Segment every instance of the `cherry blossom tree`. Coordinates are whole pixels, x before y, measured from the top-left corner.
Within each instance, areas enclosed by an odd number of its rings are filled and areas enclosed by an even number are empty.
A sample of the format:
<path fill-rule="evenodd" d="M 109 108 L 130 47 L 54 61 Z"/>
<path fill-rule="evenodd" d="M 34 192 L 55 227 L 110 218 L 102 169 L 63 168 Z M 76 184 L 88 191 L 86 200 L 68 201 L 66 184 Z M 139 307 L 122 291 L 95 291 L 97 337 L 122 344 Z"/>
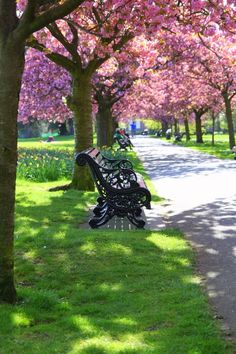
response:
<path fill-rule="evenodd" d="M 140 65 L 139 61 L 141 57 L 141 53 L 133 52 L 131 46 L 129 46 L 128 50 L 120 55 L 117 55 L 106 63 L 101 68 L 93 77 L 93 83 L 94 99 L 97 104 L 98 108 L 96 116 L 97 138 L 97 144 L 99 147 L 106 146 L 112 146 L 113 142 L 113 134 L 117 124 L 113 112 L 113 107 L 127 92 L 131 88 L 133 84 L 139 77 Z"/>
<path fill-rule="evenodd" d="M 200 42 L 202 45 L 201 51 L 198 51 L 194 61 L 198 63 L 197 67 L 190 64 L 189 69 L 193 76 L 198 78 L 199 81 L 204 82 L 217 91 L 221 96 L 224 103 L 229 135 L 229 145 L 231 149 L 235 144 L 235 137 L 233 120 L 232 107 L 236 93 L 236 70 L 235 63 L 236 43 L 234 37 L 226 37 L 219 33 L 212 37 L 204 39 L 200 36 Z"/>
<path fill-rule="evenodd" d="M 25 123 L 28 122 L 29 117 L 41 120 L 51 120 L 60 122 L 64 122 L 69 117 L 71 117 L 71 113 L 66 103 L 66 97 L 70 94 L 71 88 L 71 79 L 68 72 L 48 59 L 45 55 L 38 51 L 31 48 L 27 50 L 25 61 L 25 68 L 23 76 L 22 83 L 18 116 L 18 121 Z"/>
<path fill-rule="evenodd" d="M 153 18 L 152 28 L 155 29 L 161 28 L 161 22 L 164 18 L 163 15 L 159 18 L 161 12 L 169 15 L 165 17 L 165 22 L 173 21 L 176 11 L 173 6 L 167 5 L 161 0 L 162 9 L 158 6 L 147 1 L 110 0 L 106 1 L 86 2 L 86 7 L 81 8 L 80 12 L 71 13 L 68 18 L 49 25 L 46 30 L 39 32 L 31 42 L 30 45 L 41 51 L 51 60 L 65 69 L 70 74 L 72 83 L 72 89 L 71 94 L 67 98 L 67 103 L 69 107 L 73 112 L 74 117 L 75 137 L 75 151 L 78 152 L 86 149 L 93 145 L 92 102 L 92 76 L 114 53 L 122 51 L 127 43 L 136 35 L 142 33 L 145 28 L 145 23 L 140 19 L 145 17 L 149 24 Z M 71 186 L 78 189 L 87 190 L 93 189 L 93 182 L 87 167 L 81 167 L 75 166 L 74 173 Z"/>
<path fill-rule="evenodd" d="M 236 79 L 235 60 L 234 60 L 236 48 L 235 39 L 235 35 L 229 36 L 218 29 L 217 33 L 212 33 L 212 35 L 206 37 L 201 34 L 195 35 L 182 33 L 174 34 L 167 34 L 163 42 L 163 52 L 170 56 L 177 53 L 176 59 L 167 69 L 173 72 L 173 77 L 178 73 L 184 73 L 184 76 L 188 79 L 194 80 L 194 87 L 201 86 L 208 86 L 211 90 L 214 97 L 218 95 L 218 102 L 223 101 L 228 126 L 229 138 L 229 145 L 231 149 L 235 144 L 234 129 L 232 115 L 232 106 L 236 93 Z"/>
<path fill-rule="evenodd" d="M 233 27 L 234 8 L 231 3 L 227 4 L 223 1 L 219 0 L 215 3 L 200 0 L 193 3 L 188 0 L 167 2 L 163 0 L 154 1 L 128 0 L 114 0 L 98 1 L 85 1 L 86 5 L 66 18 L 49 25 L 46 30 L 39 32 L 29 44 L 45 53 L 48 58 L 64 68 L 71 75 L 72 87 L 71 95 L 67 97 L 67 104 L 74 114 L 75 137 L 75 151 L 78 152 L 88 148 L 93 143 L 92 110 L 92 88 L 91 83 L 92 77 L 98 68 L 117 52 L 122 52 L 128 42 L 138 35 L 145 33 L 150 37 L 159 30 L 174 31 L 175 26 L 183 28 L 187 31 L 214 30 L 214 23 L 218 21 L 228 28 Z M 86 168 L 75 166 L 71 187 L 79 189 L 93 189 L 93 182 Z M 227 19 L 222 17 L 227 8 Z"/>

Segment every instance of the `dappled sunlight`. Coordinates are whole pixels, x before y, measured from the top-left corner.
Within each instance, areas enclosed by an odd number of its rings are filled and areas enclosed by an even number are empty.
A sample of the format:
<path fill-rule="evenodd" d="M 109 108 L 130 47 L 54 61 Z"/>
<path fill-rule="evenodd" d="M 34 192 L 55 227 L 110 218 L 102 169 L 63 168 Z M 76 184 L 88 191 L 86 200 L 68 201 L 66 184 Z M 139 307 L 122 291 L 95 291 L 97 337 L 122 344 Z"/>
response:
<path fill-rule="evenodd" d="M 218 272 L 214 272 L 210 271 L 212 272 L 207 272 L 207 277 L 213 279 L 220 275 L 220 273 Z"/>
<path fill-rule="evenodd" d="M 34 260 L 36 259 L 36 255 L 37 255 L 35 250 L 30 250 L 28 251 L 23 253 L 22 255 L 23 259 L 30 260 Z"/>
<path fill-rule="evenodd" d="M 74 315 L 70 317 L 69 321 L 73 326 L 75 329 L 79 329 L 82 332 L 89 335 L 93 335 L 97 334 L 98 328 L 98 327 L 93 324 L 92 323 L 89 318 L 89 317 L 77 315 Z"/>
<path fill-rule="evenodd" d="M 123 287 L 121 283 L 115 283 L 117 284 L 113 283 L 109 284 L 108 283 L 104 283 L 99 286 L 99 287 L 102 293 L 103 292 L 114 292 L 121 291 Z"/>
<path fill-rule="evenodd" d="M 30 325 L 32 319 L 26 316 L 26 314 L 19 312 L 15 312 L 10 315 L 10 317 L 13 327 L 26 327 Z"/>
<path fill-rule="evenodd" d="M 180 279 L 182 279 L 183 283 L 194 284 L 200 284 L 201 282 L 201 281 L 200 277 L 196 276 L 184 276 Z"/>
<path fill-rule="evenodd" d="M 127 326 L 135 326 L 139 323 L 132 318 L 126 317 L 121 317 L 119 318 L 112 319 L 114 320 L 112 322 L 115 324 L 119 324 Z"/>
<path fill-rule="evenodd" d="M 205 251 L 207 253 L 215 255 L 219 254 L 219 251 L 216 250 L 212 248 L 206 248 Z"/>
<path fill-rule="evenodd" d="M 94 338 L 88 339 L 81 341 L 75 342 L 68 354 L 75 354 L 82 353 L 80 354 L 93 353 L 100 353 L 98 354 L 105 353 L 107 354 L 112 353 L 123 353 L 127 352 L 132 353 L 141 353 L 149 350 L 149 346 L 144 343 L 137 334 L 135 337 L 128 337 L 124 339 L 119 340 L 107 335 L 105 336 L 101 336 Z"/>

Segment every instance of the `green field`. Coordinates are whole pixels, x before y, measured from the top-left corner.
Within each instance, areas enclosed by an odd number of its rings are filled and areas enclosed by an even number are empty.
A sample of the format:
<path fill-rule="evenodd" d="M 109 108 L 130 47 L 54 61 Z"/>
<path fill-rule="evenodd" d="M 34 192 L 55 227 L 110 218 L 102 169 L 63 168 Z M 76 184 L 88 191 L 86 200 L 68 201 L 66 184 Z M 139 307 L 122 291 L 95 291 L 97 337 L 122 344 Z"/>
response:
<path fill-rule="evenodd" d="M 58 137 L 54 137 L 55 141 L 50 143 L 45 142 L 48 139 L 44 139 L 40 137 L 36 138 L 20 139 L 18 139 L 18 147 L 21 148 L 28 148 L 41 149 L 39 148 L 46 149 L 51 149 L 53 150 L 58 148 L 63 149 L 69 149 L 73 150 L 74 148 L 74 136 L 67 136 L 63 137 L 57 136 Z"/>
<path fill-rule="evenodd" d="M 221 159 L 229 159 L 233 160 L 234 159 L 234 155 L 231 151 L 229 147 L 229 139 L 227 134 L 215 134 L 215 143 L 213 146 L 211 143 L 212 136 L 209 134 L 205 134 L 207 135 L 203 135 L 203 139 L 204 143 L 203 144 L 197 143 L 195 141 L 195 136 L 191 136 L 191 140 L 187 142 L 186 142 L 184 137 L 181 142 L 175 143 L 178 144 L 178 145 L 194 149 L 217 157 Z"/>
<path fill-rule="evenodd" d="M 212 136 L 209 134 L 203 136 L 203 138 L 204 144 L 198 144 L 194 142 L 194 137 L 188 142 L 184 142 L 183 138 L 183 142 L 177 144 L 179 145 L 192 148 L 202 152 L 207 153 L 222 159 L 233 159 L 234 155 L 231 151 L 229 147 L 229 140 L 228 135 L 216 134 L 215 137 L 215 144 L 212 146 L 211 142 Z"/>

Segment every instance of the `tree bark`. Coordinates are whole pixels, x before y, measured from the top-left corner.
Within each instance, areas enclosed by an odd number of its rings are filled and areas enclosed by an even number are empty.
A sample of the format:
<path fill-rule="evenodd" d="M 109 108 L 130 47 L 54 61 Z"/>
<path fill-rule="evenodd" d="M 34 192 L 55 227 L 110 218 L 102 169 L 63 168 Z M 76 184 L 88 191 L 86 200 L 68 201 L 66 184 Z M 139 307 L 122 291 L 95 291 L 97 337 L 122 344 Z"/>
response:
<path fill-rule="evenodd" d="M 100 104 L 98 110 L 98 112 L 96 116 L 97 130 L 97 145 L 100 149 L 101 148 L 105 146 L 108 147 L 112 147 L 113 143 L 113 119 L 111 110 L 109 105 L 105 104 L 104 105 Z"/>
<path fill-rule="evenodd" d="M 195 119 L 196 135 L 196 142 L 199 143 L 203 143 L 202 125 L 201 119 L 202 113 L 197 111 L 195 111 Z"/>
<path fill-rule="evenodd" d="M 67 129 L 67 125 L 66 122 L 63 122 L 58 124 L 58 128 L 60 136 L 65 136 L 69 135 L 69 133 Z"/>
<path fill-rule="evenodd" d="M 162 132 L 162 137 L 165 137 L 166 132 L 168 128 L 168 124 L 164 119 L 162 122 L 161 120 Z"/>
<path fill-rule="evenodd" d="M 186 136 L 186 141 L 189 141 L 190 139 L 190 135 L 189 122 L 187 118 L 185 118 L 184 121 L 185 130 Z"/>
<path fill-rule="evenodd" d="M 11 303 L 15 303 L 16 299 L 16 292 L 14 282 L 14 219 L 15 193 L 16 170 L 17 162 L 17 119 L 19 96 L 24 63 L 24 44 L 18 45 L 9 37 L 7 41 L 1 40 L 0 45 L 0 81 L 1 85 L 0 92 L 0 209 L 1 207 L 0 216 L 0 301 L 5 301 Z"/>
<path fill-rule="evenodd" d="M 176 119 L 174 119 L 174 133 L 177 134 L 179 133 L 179 127 L 178 120 Z"/>
<path fill-rule="evenodd" d="M 213 110 L 211 115 L 212 119 L 212 146 L 214 146 L 215 142 L 215 114 Z"/>
<path fill-rule="evenodd" d="M 113 117 L 112 124 L 113 133 L 115 133 L 116 130 L 119 126 L 118 122 L 117 122 L 116 118 Z"/>
<path fill-rule="evenodd" d="M 229 97 L 227 92 L 225 92 L 221 95 L 223 95 L 225 106 L 225 111 L 227 123 L 228 128 L 229 140 L 229 146 L 231 150 L 234 145 L 235 147 L 235 136 L 234 129 L 232 112 L 231 101 Z"/>
<path fill-rule="evenodd" d="M 93 146 L 93 128 L 92 111 L 91 88 L 91 76 L 85 73 L 81 73 L 73 78 L 72 91 L 72 98 L 69 104 L 70 108 L 73 110 L 74 116 L 75 149 L 76 154 Z M 75 164 L 73 173 L 72 182 L 72 188 L 80 190 L 89 191 L 94 191 L 94 184 L 89 168 L 86 166 L 79 166 Z"/>

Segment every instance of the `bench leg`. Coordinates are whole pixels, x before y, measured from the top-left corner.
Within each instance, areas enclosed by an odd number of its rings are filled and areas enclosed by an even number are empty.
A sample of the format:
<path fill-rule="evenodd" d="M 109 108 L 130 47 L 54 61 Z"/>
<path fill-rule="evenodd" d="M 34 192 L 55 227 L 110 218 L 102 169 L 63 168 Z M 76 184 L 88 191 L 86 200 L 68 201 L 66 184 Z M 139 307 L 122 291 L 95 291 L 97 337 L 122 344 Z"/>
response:
<path fill-rule="evenodd" d="M 106 202 L 104 200 L 103 203 L 98 204 L 93 210 L 93 213 L 97 216 L 101 216 L 104 212 L 104 210 L 107 206 Z"/>
<path fill-rule="evenodd" d="M 92 218 L 89 220 L 89 224 L 91 228 L 98 228 L 103 225 L 107 223 L 114 215 L 114 210 L 110 208 L 109 207 L 107 204 L 106 202 L 102 209 L 100 209 L 100 215 L 96 215 Z"/>
<path fill-rule="evenodd" d="M 139 229 L 143 229 L 145 225 L 145 221 L 142 219 L 137 217 L 141 216 L 140 215 L 141 214 L 139 210 L 135 211 L 131 213 L 129 213 L 128 212 L 127 217 L 131 223 L 137 227 Z M 138 213 L 139 215 L 137 215 Z"/>

